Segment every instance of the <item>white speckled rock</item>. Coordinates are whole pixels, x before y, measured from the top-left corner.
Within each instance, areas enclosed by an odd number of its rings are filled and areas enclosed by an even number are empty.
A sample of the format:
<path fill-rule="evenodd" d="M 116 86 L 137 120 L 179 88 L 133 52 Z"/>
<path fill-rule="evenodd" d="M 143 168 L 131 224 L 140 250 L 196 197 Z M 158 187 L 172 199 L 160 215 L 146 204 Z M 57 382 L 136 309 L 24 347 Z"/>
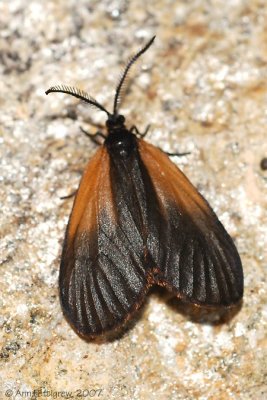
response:
<path fill-rule="evenodd" d="M 152 2 L 136 1 L 13 0 L 0 2 L 0 105 L 0 190 L 1 212 L 0 216 L 1 248 L 0 303 L 1 309 L 0 398 L 23 398 L 37 390 L 38 398 L 67 398 L 67 392 L 75 398 L 87 398 L 143 400 L 210 399 L 266 399 L 267 348 L 266 327 L 267 172 L 260 169 L 260 161 L 267 153 L 267 88 L 266 84 L 267 40 L 266 30 L 267 2 L 259 0 L 165 1 Z M 84 166 L 97 147 L 79 132 L 80 125 L 92 130 L 91 122 L 104 124 L 104 116 L 67 96 L 57 95 L 46 97 L 44 91 L 54 84 L 63 83 L 77 86 L 88 91 L 107 107 L 111 104 L 118 75 L 126 59 L 154 34 L 158 35 L 156 42 L 140 63 L 122 108 L 129 125 L 133 123 L 142 129 L 148 124 L 153 124 L 147 140 L 168 151 L 191 151 L 189 156 L 174 160 L 206 197 L 236 242 L 243 262 L 245 278 L 245 292 L 243 306 L 235 315 L 219 315 L 200 311 L 197 315 L 160 290 L 154 290 L 139 317 L 125 335 L 111 342 L 87 343 L 78 337 L 68 325 L 62 314 L 59 303 L 57 283 L 61 247 L 72 200 L 61 201 L 60 197 L 75 191 Z"/>

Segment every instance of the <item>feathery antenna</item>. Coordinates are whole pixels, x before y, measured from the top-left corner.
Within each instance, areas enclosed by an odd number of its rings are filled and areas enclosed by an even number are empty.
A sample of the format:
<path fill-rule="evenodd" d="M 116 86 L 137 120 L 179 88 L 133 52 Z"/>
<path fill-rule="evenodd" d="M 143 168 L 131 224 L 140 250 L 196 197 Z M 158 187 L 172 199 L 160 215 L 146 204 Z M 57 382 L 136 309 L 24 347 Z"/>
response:
<path fill-rule="evenodd" d="M 118 102 L 120 96 L 120 92 L 124 82 L 129 70 L 131 67 L 137 60 L 152 44 L 156 36 L 153 36 L 145 46 L 135 55 L 130 59 L 125 69 L 117 86 L 114 101 L 113 115 L 117 114 Z"/>
<path fill-rule="evenodd" d="M 105 108 L 86 92 L 77 88 L 69 86 L 64 85 L 60 85 L 54 86 L 50 88 L 46 91 L 46 95 L 53 92 L 63 93 L 71 95 L 105 112 L 109 117 L 112 115 L 117 115 L 118 106 L 121 90 L 125 81 L 125 79 L 131 67 L 137 60 L 152 44 L 156 36 L 153 36 L 145 46 L 129 60 L 116 88 L 115 98 L 114 99 L 114 103 L 113 114 L 109 113 Z"/>
<path fill-rule="evenodd" d="M 93 106 L 103 111 L 109 116 L 110 114 L 107 110 L 92 97 L 84 91 L 77 88 L 64 85 L 58 85 L 53 87 L 52 87 L 45 92 L 47 96 L 49 93 L 56 92 L 69 94 L 88 103 Z"/>

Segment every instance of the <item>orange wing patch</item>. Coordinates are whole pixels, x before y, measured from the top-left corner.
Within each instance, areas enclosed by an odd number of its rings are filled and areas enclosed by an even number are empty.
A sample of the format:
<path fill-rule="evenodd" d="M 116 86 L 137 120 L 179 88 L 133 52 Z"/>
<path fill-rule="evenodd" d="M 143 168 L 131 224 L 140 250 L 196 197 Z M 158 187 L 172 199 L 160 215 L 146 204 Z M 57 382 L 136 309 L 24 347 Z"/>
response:
<path fill-rule="evenodd" d="M 148 171 L 160 200 L 165 207 L 166 199 L 175 201 L 178 206 L 182 208 L 182 210 L 194 217 L 195 220 L 200 222 L 203 217 L 207 214 L 212 215 L 213 213 L 205 199 L 200 194 L 197 190 L 179 168 L 175 164 L 171 162 L 167 155 L 162 152 L 161 150 L 150 144 L 140 139 L 138 143 L 141 157 Z"/>
<path fill-rule="evenodd" d="M 72 240 L 77 234 L 86 231 L 90 232 L 97 229 L 98 211 L 100 207 L 99 201 L 105 201 L 105 209 L 108 210 L 111 218 L 113 213 L 111 208 L 112 198 L 109 175 L 109 156 L 105 147 L 101 146 L 94 156 L 88 163 L 81 180 L 74 203 L 70 219 L 68 230 L 68 240 Z M 105 194 L 105 199 L 100 195 L 99 190 Z M 98 186 L 101 181 L 101 188 Z"/>

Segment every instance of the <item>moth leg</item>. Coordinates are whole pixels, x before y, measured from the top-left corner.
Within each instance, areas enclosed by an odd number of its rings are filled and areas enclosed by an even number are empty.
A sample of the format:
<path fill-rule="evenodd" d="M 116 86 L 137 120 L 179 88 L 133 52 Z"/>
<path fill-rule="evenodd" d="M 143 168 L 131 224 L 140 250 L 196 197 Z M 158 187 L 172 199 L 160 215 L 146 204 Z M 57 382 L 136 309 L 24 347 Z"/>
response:
<path fill-rule="evenodd" d="M 106 138 L 104 134 L 100 131 L 98 131 L 94 133 L 93 134 L 88 132 L 81 127 L 80 126 L 80 130 L 87 136 L 95 143 L 98 145 L 101 145 L 102 143 L 100 139 L 101 138 L 105 139 Z"/>
<path fill-rule="evenodd" d="M 134 133 L 140 138 L 144 138 L 149 130 L 151 125 L 149 124 L 146 128 L 144 132 L 142 134 L 134 124 L 130 129 L 130 132 L 133 133 Z M 161 150 L 167 155 L 170 156 L 185 156 L 191 154 L 190 152 L 178 153 L 172 153 L 164 151 L 163 150 L 159 148 Z"/>
<path fill-rule="evenodd" d="M 191 152 L 177 153 L 172 153 L 164 151 L 165 154 L 169 156 L 176 156 L 180 157 L 185 156 L 191 154 Z"/>
<path fill-rule="evenodd" d="M 61 196 L 60 199 L 63 200 L 68 199 L 76 195 L 77 191 L 76 189 L 75 191 L 70 194 L 65 196 Z"/>
<path fill-rule="evenodd" d="M 144 132 L 142 134 L 134 124 L 130 129 L 130 132 L 133 133 L 134 133 L 140 138 L 144 138 L 148 132 L 150 128 L 151 125 L 149 124 L 146 128 Z"/>

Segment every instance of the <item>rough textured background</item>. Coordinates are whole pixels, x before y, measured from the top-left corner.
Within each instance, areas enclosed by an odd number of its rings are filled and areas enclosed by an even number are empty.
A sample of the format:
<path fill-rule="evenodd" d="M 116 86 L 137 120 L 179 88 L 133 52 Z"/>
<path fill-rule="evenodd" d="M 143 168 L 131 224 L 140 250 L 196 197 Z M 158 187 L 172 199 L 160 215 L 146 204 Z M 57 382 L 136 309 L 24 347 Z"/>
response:
<path fill-rule="evenodd" d="M 266 315 L 266 224 L 267 172 L 260 169 L 260 161 L 267 153 L 266 141 L 267 119 L 267 4 L 265 0 L 182 0 L 143 1 L 2 0 L 0 4 L 0 131 L 1 271 L 0 280 L 1 370 L 0 399 L 30 397 L 35 389 L 37 398 L 59 397 L 117 399 L 263 399 L 267 398 L 266 379 Z M 123 337 L 108 343 L 86 343 L 75 334 L 63 318 L 59 304 L 57 282 L 60 251 L 72 200 L 61 201 L 59 197 L 70 193 L 76 188 L 83 168 L 96 148 L 79 130 L 79 126 L 93 130 L 91 122 L 104 124 L 105 115 L 76 102 L 71 96 L 51 95 L 47 98 L 43 92 L 53 84 L 62 83 L 75 85 L 88 91 L 107 107 L 111 104 L 117 79 L 125 60 L 154 34 L 158 36 L 152 48 L 146 53 L 134 74 L 134 80 L 122 108 L 129 125 L 135 123 L 141 130 L 149 123 L 153 124 L 147 140 L 169 151 L 190 151 L 191 155 L 174 160 L 207 198 L 236 242 L 244 265 L 245 281 L 245 295 L 242 309 L 229 317 L 203 313 L 199 316 L 179 305 L 165 292 L 154 290 L 139 317 Z"/>

